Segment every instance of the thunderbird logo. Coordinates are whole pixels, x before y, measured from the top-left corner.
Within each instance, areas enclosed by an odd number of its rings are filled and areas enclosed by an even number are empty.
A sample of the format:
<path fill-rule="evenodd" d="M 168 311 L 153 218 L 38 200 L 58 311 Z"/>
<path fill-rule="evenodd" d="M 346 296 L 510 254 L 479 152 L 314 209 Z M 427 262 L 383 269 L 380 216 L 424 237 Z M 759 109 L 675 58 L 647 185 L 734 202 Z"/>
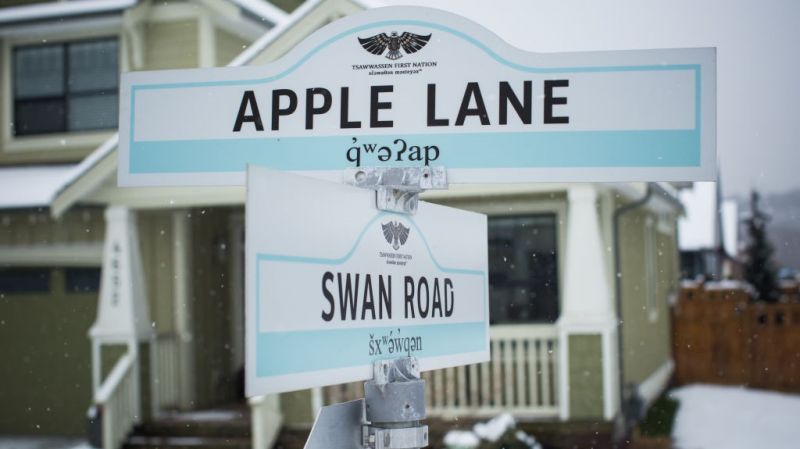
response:
<path fill-rule="evenodd" d="M 405 32 L 399 35 L 395 30 L 389 35 L 382 33 L 366 38 L 358 38 L 359 42 L 364 49 L 370 53 L 377 55 L 382 55 L 388 46 L 389 51 L 385 57 L 391 60 L 396 60 L 402 57 L 401 49 L 408 54 L 415 53 L 424 47 L 429 41 L 431 34 L 426 36 Z"/>
<path fill-rule="evenodd" d="M 393 222 L 389 222 L 381 225 L 382 227 L 383 234 L 387 242 L 392 245 L 393 248 L 396 252 L 407 240 L 411 229 L 398 222 Z"/>

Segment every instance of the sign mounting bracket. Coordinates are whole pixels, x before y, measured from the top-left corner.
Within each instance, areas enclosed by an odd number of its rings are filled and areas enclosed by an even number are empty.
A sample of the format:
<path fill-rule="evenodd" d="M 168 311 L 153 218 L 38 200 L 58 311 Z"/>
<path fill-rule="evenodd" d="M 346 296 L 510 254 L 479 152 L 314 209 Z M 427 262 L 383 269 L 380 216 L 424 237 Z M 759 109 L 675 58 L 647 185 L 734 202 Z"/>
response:
<path fill-rule="evenodd" d="M 439 166 L 421 166 L 417 167 L 370 167 L 346 168 L 344 174 L 344 183 L 354 186 L 376 190 L 376 207 L 381 210 L 408 214 L 412 216 L 416 212 L 420 192 L 427 190 L 442 190 L 448 188 L 446 169 Z"/>

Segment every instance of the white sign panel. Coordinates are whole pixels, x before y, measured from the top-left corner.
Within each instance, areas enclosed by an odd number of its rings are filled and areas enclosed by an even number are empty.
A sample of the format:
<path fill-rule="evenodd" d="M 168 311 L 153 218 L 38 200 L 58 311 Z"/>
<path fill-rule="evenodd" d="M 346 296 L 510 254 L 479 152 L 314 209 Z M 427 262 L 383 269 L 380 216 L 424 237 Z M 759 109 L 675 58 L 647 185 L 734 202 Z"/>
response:
<path fill-rule="evenodd" d="M 317 31 L 276 62 L 258 67 L 123 73 L 121 92 L 119 180 L 120 185 L 174 185 L 243 184 L 247 162 L 340 181 L 343 168 L 354 167 L 441 165 L 447 169 L 450 183 L 558 181 L 713 180 L 715 175 L 715 52 L 714 48 L 547 54 L 529 53 L 512 47 L 479 25 L 441 10 L 415 7 L 390 7 L 365 11 L 337 21 Z"/>
<path fill-rule="evenodd" d="M 375 209 L 375 192 L 250 165 L 248 172 L 246 220 L 246 381 L 248 396 L 369 379 L 373 360 L 412 356 L 419 358 L 422 371 L 489 361 L 487 242 L 487 223 L 484 215 L 421 202 L 416 215 L 393 214 Z"/>

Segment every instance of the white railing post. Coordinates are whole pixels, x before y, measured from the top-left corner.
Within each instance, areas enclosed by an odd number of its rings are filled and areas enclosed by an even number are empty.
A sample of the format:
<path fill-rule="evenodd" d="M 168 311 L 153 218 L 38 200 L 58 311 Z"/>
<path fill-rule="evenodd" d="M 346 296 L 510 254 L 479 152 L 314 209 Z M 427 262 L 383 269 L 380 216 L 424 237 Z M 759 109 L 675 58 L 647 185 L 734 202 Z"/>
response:
<path fill-rule="evenodd" d="M 119 359 L 110 373 L 96 393 L 94 400 L 95 406 L 99 408 L 102 422 L 102 439 L 103 449 L 117 449 L 122 443 L 127 435 L 140 418 L 138 413 L 136 404 L 140 403 L 140 391 L 138 390 L 136 369 L 137 363 L 135 352 L 130 351 Z"/>
<path fill-rule="evenodd" d="M 273 446 L 278 435 L 282 422 L 282 415 L 280 411 L 280 402 L 279 395 L 256 396 L 249 399 L 249 404 L 251 408 L 251 422 L 252 444 L 253 449 L 268 449 Z"/>
<path fill-rule="evenodd" d="M 173 246 L 173 262 L 174 274 L 173 281 L 176 341 L 175 342 L 175 365 L 174 375 L 176 376 L 178 400 L 176 405 L 183 409 L 189 409 L 194 402 L 194 358 L 192 310 L 191 252 L 191 228 L 187 210 L 179 210 L 172 213 Z"/>
<path fill-rule="evenodd" d="M 136 214 L 124 207 L 110 206 L 105 210 L 106 230 L 97 317 L 89 332 L 92 343 L 92 380 L 95 404 L 102 412 L 103 449 L 117 449 L 134 425 L 142 419 L 141 386 L 139 343 L 152 341 L 153 330 L 149 316 L 140 252 Z M 101 379 L 102 345 L 127 345 L 127 353 L 119 359 L 106 379 Z"/>

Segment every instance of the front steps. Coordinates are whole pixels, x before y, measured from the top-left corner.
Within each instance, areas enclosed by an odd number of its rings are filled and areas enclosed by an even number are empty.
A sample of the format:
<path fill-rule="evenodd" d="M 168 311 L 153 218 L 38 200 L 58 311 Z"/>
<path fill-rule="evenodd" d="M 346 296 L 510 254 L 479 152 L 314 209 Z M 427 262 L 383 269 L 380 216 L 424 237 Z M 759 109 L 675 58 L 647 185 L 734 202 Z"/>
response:
<path fill-rule="evenodd" d="M 133 433 L 123 444 L 123 449 L 252 449 L 250 411 L 246 406 L 234 406 L 217 409 L 186 412 L 169 412 L 152 421 L 148 422 L 136 427 Z"/>

